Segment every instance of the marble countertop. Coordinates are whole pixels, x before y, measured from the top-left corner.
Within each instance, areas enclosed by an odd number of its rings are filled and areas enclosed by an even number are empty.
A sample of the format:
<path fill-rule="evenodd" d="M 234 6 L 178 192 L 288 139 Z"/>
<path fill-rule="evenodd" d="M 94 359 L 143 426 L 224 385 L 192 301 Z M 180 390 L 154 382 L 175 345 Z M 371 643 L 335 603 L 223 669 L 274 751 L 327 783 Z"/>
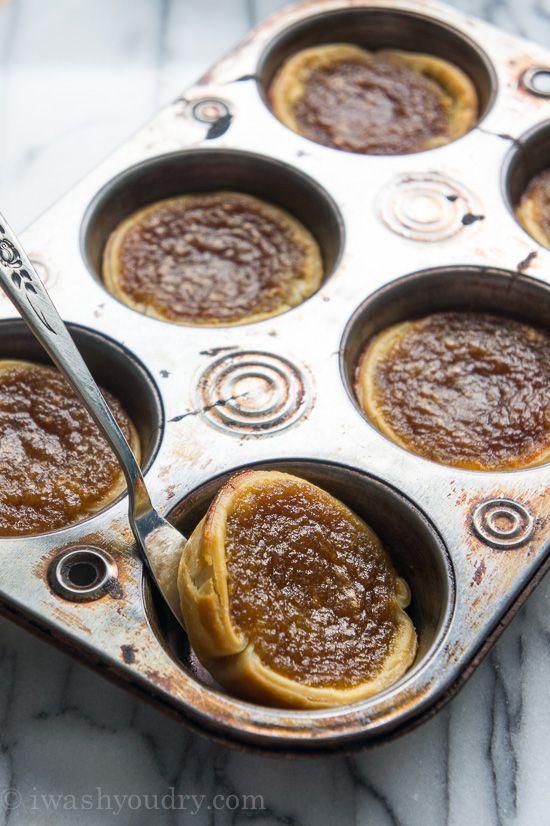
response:
<path fill-rule="evenodd" d="M 47 824 L 171 824 L 189 822 L 216 824 L 363 824 L 367 826 L 497 826 L 511 824 L 538 826 L 550 823 L 550 702 L 550 582 L 547 577 L 460 694 L 432 720 L 398 741 L 353 757 L 290 761 L 238 753 L 199 737 L 3 619 L 0 624 L 0 826 Z M 24 227 L 119 143 L 198 76 L 254 24 L 284 3 L 274 0 L 9 0 L 0 2 L 0 204 L 17 230 Z M 550 6 L 548 0 L 455 0 L 454 5 L 542 43 L 550 43 Z"/>

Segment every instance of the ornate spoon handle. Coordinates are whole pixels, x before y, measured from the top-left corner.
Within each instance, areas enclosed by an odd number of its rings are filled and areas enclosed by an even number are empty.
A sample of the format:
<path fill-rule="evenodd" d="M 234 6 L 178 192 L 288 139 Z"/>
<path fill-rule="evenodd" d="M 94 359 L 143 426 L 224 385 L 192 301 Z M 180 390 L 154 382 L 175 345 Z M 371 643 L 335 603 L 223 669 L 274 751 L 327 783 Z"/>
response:
<path fill-rule="evenodd" d="M 65 376 L 115 452 L 126 479 L 129 499 L 129 520 L 142 555 L 166 600 L 179 619 L 179 606 L 175 584 L 175 570 L 185 539 L 180 533 L 157 513 L 152 504 L 139 465 L 72 338 L 32 264 L 11 228 L 0 213 L 0 284 L 24 319 L 33 333 Z"/>
<path fill-rule="evenodd" d="M 35 269 L 20 245 L 17 238 L 0 213 L 0 275 L 1 285 L 54 362 L 65 375 L 97 424 L 106 435 L 122 466 L 127 482 L 130 499 L 133 500 L 135 486 L 144 483 L 141 471 L 129 446 L 64 323 L 58 313 Z M 132 509 L 139 503 L 131 501 Z"/>

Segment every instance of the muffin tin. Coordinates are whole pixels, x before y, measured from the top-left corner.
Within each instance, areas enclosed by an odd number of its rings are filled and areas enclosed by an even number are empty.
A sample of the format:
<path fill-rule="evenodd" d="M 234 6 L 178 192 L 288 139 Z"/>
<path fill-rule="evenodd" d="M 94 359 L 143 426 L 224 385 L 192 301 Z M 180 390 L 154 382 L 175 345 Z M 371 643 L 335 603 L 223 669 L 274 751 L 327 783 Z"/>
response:
<path fill-rule="evenodd" d="M 347 749 L 376 742 L 410 728 L 439 708 L 468 677 L 549 565 L 549 467 L 502 473 L 482 473 L 437 465 L 405 451 L 377 432 L 359 410 L 352 388 L 357 357 L 368 337 L 390 323 L 427 312 L 455 308 L 498 310 L 546 326 L 550 317 L 549 256 L 516 222 L 512 209 L 531 176 L 549 163 L 550 95 L 544 80 L 550 70 L 550 53 L 436 3 L 315 1 L 284 10 L 262 24 L 231 53 L 88 176 L 24 233 L 23 241 L 98 380 L 118 396 L 137 425 L 144 446 L 146 477 L 155 504 L 189 534 L 226 477 L 242 467 L 276 467 L 315 481 L 348 504 L 377 531 L 413 590 L 412 614 L 420 639 L 415 666 L 397 683 L 376 697 L 351 706 L 316 712 L 282 711 L 242 702 L 215 686 L 199 665 L 143 572 L 126 518 L 126 497 L 78 525 L 40 536 L 0 540 L 1 611 L 191 725 L 218 738 L 265 750 L 295 752 Z M 288 209 L 310 229 L 321 244 L 327 275 L 318 293 L 279 317 L 234 328 L 179 326 L 143 316 L 115 300 L 100 281 L 101 252 L 110 231 L 126 214 L 156 199 L 186 192 L 226 188 L 251 193 Z M 463 68 L 474 81 L 480 98 L 481 120 L 468 135 L 442 148 L 404 156 L 362 156 L 325 148 L 295 134 L 273 117 L 266 102 L 266 87 L 280 61 L 297 48 L 338 39 L 373 47 L 394 46 L 439 54 Z M 1 356 L 48 360 L 4 297 L 0 301 Z"/>

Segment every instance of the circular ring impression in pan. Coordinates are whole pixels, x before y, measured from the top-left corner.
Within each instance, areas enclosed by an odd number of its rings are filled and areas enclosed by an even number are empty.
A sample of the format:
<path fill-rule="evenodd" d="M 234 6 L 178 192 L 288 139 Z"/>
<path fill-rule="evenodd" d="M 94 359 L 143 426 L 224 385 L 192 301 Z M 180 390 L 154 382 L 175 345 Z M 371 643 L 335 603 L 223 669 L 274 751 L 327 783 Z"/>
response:
<path fill-rule="evenodd" d="M 399 235 L 412 240 L 428 242 L 437 242 L 454 236 L 469 223 L 479 219 L 481 211 L 480 203 L 474 194 L 458 181 L 435 172 L 412 173 L 400 173 L 382 189 L 377 198 L 377 209 L 380 217 L 387 227 Z"/>
<path fill-rule="evenodd" d="M 197 397 L 198 404 L 206 421 L 221 430 L 236 435 L 258 436 L 267 435 L 286 429 L 297 423 L 309 410 L 313 402 L 312 382 L 305 370 L 284 357 L 264 352 L 247 351 L 227 354 L 213 361 L 203 372 L 198 381 Z"/>
<path fill-rule="evenodd" d="M 475 531 L 479 538 L 487 544 L 498 549 L 504 550 L 519 547 L 528 542 L 533 533 L 535 524 L 533 515 L 525 505 L 507 498 L 497 498 L 482 502 L 476 508 L 472 517 L 472 523 Z"/>

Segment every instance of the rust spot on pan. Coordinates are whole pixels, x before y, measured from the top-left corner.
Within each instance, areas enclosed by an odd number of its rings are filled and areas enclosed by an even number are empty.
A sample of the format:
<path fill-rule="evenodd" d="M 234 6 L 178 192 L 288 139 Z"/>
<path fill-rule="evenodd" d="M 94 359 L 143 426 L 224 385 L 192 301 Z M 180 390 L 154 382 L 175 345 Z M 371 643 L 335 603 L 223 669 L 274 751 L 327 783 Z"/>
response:
<path fill-rule="evenodd" d="M 479 585 L 481 582 L 486 572 L 486 565 L 484 560 L 481 560 L 477 566 L 471 584 Z"/>
<path fill-rule="evenodd" d="M 538 255 L 538 251 L 531 251 L 523 260 L 519 262 L 516 268 L 519 273 L 523 273 L 527 271 Z"/>
<path fill-rule="evenodd" d="M 91 635 L 91 630 L 89 626 L 84 623 L 78 616 L 63 608 L 56 606 L 53 610 L 54 615 L 61 624 L 67 628 L 79 631 L 87 635 Z"/>
<path fill-rule="evenodd" d="M 142 673 L 152 682 L 168 693 L 174 693 L 174 688 L 173 681 L 171 678 L 160 673 L 155 669 L 147 669 Z"/>
<path fill-rule="evenodd" d="M 126 664 L 133 664 L 136 660 L 136 656 L 137 650 L 133 644 L 122 644 L 121 647 L 121 652 L 123 660 Z"/>

